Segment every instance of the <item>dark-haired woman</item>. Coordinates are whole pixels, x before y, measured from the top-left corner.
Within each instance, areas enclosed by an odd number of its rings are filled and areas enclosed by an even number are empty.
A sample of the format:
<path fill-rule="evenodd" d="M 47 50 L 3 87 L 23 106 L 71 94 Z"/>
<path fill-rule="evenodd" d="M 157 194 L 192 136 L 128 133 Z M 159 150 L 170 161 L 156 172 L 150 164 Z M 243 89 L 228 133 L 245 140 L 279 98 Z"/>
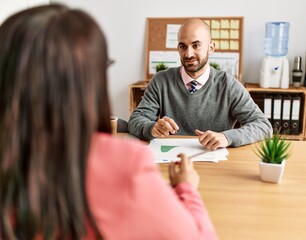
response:
<path fill-rule="evenodd" d="M 61 5 L 50 5 L 37 7 L 19 12 L 7 19 L 0 27 L 0 214 L 0 239 L 146 239 L 174 239 L 216 239 L 213 227 L 199 195 L 196 191 L 199 179 L 190 161 L 182 154 L 180 165 L 170 164 L 169 173 L 172 189 L 164 182 L 154 163 L 152 155 L 147 146 L 137 142 L 112 137 L 109 118 L 111 114 L 108 100 L 106 70 L 108 64 L 107 47 L 105 37 L 96 22 L 83 11 L 70 9 Z"/>

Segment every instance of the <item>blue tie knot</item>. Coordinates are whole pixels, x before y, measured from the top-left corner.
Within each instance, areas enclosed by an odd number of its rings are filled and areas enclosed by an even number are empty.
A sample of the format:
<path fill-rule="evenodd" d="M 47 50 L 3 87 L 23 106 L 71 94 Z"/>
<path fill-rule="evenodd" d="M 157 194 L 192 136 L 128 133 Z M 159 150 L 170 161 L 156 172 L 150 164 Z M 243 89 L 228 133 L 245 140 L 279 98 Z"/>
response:
<path fill-rule="evenodd" d="M 190 82 L 191 86 L 189 89 L 189 92 L 192 93 L 196 92 L 197 91 L 196 87 L 197 85 L 197 81 L 193 80 L 195 81 L 192 81 Z"/>

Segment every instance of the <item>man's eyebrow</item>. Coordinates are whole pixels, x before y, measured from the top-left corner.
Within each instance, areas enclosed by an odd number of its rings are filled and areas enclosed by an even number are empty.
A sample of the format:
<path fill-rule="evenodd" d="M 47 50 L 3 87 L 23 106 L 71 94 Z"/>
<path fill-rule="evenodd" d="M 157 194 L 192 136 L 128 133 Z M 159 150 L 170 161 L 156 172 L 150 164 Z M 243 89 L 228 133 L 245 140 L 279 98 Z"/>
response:
<path fill-rule="evenodd" d="M 203 43 L 201 41 L 197 40 L 193 42 L 192 43 L 192 44 L 201 43 Z"/>
<path fill-rule="evenodd" d="M 190 44 L 196 44 L 200 43 L 201 45 L 202 42 L 198 40 L 194 41 Z M 179 42 L 178 45 L 187 45 L 185 43 L 181 42 Z"/>

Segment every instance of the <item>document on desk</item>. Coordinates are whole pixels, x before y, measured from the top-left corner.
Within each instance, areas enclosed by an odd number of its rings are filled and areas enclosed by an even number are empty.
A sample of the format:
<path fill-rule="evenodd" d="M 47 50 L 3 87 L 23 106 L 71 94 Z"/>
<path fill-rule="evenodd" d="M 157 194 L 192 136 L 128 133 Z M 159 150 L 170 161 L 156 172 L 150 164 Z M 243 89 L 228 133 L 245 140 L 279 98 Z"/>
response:
<path fill-rule="evenodd" d="M 220 148 L 214 151 L 210 151 L 208 150 L 200 144 L 197 138 L 168 138 L 166 139 L 154 139 L 150 141 L 149 146 L 152 149 L 156 163 L 165 163 L 180 160 L 177 156 L 178 154 L 183 153 L 187 155 L 188 157 L 196 155 L 198 156 L 192 157 L 192 161 L 204 161 L 217 162 L 222 160 L 226 160 L 229 153 L 226 148 Z M 202 152 L 204 154 L 198 154 Z"/>

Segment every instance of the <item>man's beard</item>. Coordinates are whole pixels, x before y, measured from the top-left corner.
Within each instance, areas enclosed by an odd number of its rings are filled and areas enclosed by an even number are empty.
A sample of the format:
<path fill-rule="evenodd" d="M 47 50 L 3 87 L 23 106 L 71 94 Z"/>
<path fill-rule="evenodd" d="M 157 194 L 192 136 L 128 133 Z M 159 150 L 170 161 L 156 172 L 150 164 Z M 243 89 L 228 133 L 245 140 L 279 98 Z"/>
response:
<path fill-rule="evenodd" d="M 183 66 L 184 66 L 186 72 L 195 73 L 199 71 L 204 68 L 205 64 L 206 65 L 208 61 L 208 55 L 207 57 L 202 59 L 202 61 L 200 61 L 197 65 L 185 63 L 184 61 L 181 61 Z M 190 58 L 193 59 L 195 58 Z"/>

